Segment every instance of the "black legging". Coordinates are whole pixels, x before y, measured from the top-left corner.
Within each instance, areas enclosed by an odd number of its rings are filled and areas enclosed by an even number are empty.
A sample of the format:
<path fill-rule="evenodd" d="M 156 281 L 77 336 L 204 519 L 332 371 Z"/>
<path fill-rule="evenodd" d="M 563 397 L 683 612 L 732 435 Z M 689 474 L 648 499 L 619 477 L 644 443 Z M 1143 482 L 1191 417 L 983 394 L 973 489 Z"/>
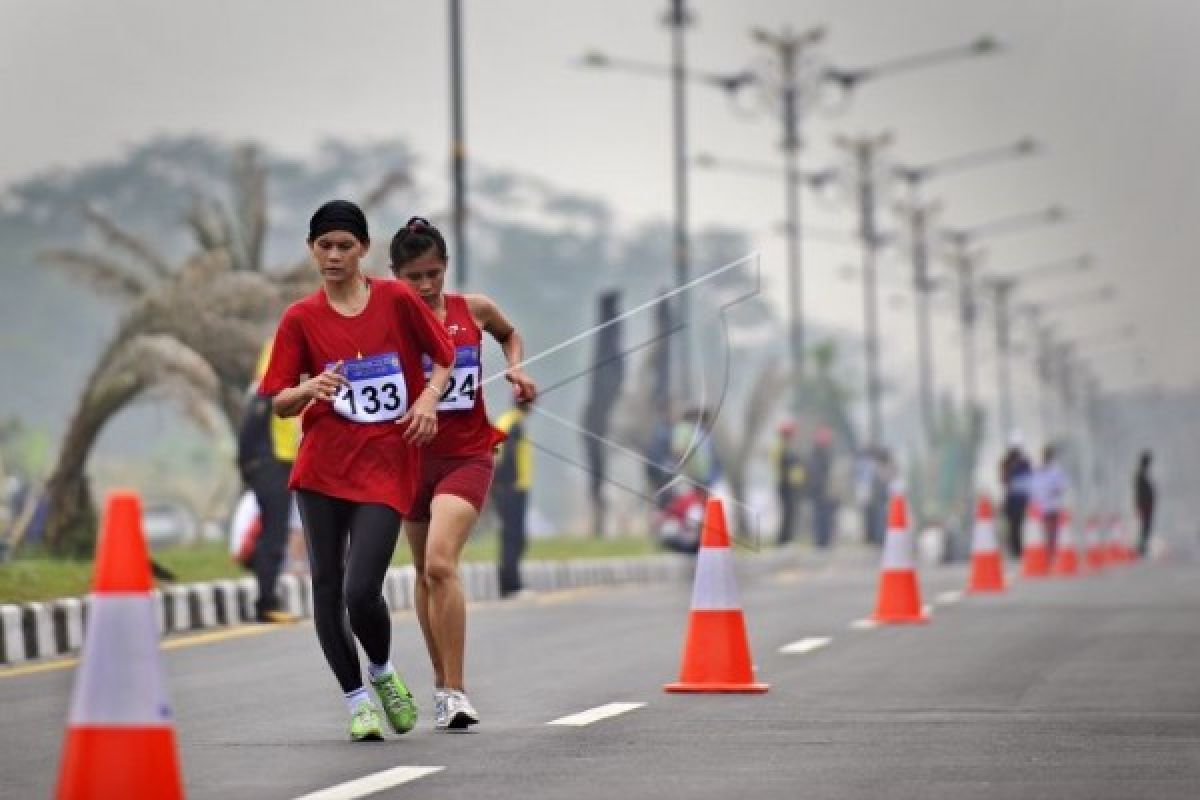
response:
<path fill-rule="evenodd" d="M 382 595 L 382 586 L 399 534 L 401 517 L 393 508 L 380 504 L 361 504 L 306 490 L 298 490 L 297 497 L 305 534 L 313 581 L 315 627 L 322 650 L 343 691 L 348 693 L 364 686 L 354 636 L 358 639 L 372 664 L 382 665 L 389 660 L 391 632 L 389 611 Z"/>

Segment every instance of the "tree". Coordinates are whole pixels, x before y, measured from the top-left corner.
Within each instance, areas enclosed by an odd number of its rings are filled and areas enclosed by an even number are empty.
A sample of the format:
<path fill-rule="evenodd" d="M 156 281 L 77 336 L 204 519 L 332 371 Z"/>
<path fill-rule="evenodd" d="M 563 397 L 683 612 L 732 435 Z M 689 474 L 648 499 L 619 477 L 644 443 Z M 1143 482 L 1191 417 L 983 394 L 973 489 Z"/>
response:
<path fill-rule="evenodd" d="M 210 425 L 215 408 L 231 431 L 236 431 L 261 344 L 286 303 L 310 290 L 315 281 L 306 262 L 275 273 L 265 272 L 263 253 L 267 229 L 266 172 L 255 146 L 242 146 L 235 152 L 231 179 L 232 211 L 206 195 L 195 195 L 185 221 L 196 241 L 198 253 L 175 269 L 149 242 L 127 231 L 96 207 L 85 207 L 85 216 L 119 255 L 115 258 L 75 249 L 50 250 L 43 254 L 44 261 L 83 281 L 127 309 L 117 331 L 91 371 L 62 440 L 58 460 L 48 484 L 49 511 L 46 538 L 52 553 L 84 557 L 94 550 L 95 511 L 86 475 L 87 460 L 106 423 L 141 397 L 161 393 L 180 401 L 193 417 Z M 407 182 L 402 172 L 390 172 L 364 202 L 367 209 Z"/>

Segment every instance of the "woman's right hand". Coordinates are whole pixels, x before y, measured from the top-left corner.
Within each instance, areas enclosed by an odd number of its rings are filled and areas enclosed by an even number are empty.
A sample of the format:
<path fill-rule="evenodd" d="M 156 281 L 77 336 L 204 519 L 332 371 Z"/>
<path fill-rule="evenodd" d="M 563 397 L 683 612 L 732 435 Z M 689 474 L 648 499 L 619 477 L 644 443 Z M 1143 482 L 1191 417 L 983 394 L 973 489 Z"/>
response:
<path fill-rule="evenodd" d="M 307 397 L 332 402 L 344 386 L 348 386 L 349 382 L 341 372 L 343 361 L 338 361 L 333 367 L 302 383 Z"/>

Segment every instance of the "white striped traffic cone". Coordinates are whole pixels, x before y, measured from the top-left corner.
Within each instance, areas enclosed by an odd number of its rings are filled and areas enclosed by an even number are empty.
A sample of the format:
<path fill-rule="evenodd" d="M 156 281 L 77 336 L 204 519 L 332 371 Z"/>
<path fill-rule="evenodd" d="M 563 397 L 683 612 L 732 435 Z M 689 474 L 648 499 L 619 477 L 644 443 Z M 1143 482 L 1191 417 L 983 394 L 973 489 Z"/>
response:
<path fill-rule="evenodd" d="M 890 501 L 878 590 L 876 610 L 872 617 L 876 622 L 892 624 L 924 623 L 930 621 L 924 611 L 913 556 L 913 546 L 909 524 L 907 502 L 902 492 L 894 492 Z"/>
<path fill-rule="evenodd" d="M 73 693 L 57 793 L 58 800 L 173 800 L 183 796 L 172 718 L 161 659 L 148 552 L 142 531 L 140 502 L 134 493 L 124 492 L 110 495 L 98 546 L 91 598 L 91 610 Z"/>
<path fill-rule="evenodd" d="M 701 546 L 697 557 L 691 607 L 679 680 L 663 687 L 668 693 L 765 693 L 770 686 L 755 680 L 743 613 L 738 599 L 733 557 L 722 504 L 718 498 L 712 497 L 707 500 L 702 531 Z"/>
<path fill-rule="evenodd" d="M 996 539 L 993 507 L 990 498 L 982 493 L 977 500 L 976 520 L 972 544 L 971 569 L 967 592 L 972 593 L 996 593 L 1005 591 L 1003 560 Z"/>

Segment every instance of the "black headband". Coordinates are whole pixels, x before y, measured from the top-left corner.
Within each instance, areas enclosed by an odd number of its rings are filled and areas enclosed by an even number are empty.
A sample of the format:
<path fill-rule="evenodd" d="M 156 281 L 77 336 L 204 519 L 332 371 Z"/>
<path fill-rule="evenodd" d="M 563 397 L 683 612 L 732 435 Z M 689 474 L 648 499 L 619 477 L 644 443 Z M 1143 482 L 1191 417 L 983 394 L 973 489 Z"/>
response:
<path fill-rule="evenodd" d="M 333 200 L 322 205 L 313 215 L 310 221 L 308 240 L 312 242 L 323 234 L 333 231 L 345 231 L 355 236 L 362 244 L 369 243 L 369 237 L 367 221 L 363 211 L 354 203 L 342 200 Z"/>

